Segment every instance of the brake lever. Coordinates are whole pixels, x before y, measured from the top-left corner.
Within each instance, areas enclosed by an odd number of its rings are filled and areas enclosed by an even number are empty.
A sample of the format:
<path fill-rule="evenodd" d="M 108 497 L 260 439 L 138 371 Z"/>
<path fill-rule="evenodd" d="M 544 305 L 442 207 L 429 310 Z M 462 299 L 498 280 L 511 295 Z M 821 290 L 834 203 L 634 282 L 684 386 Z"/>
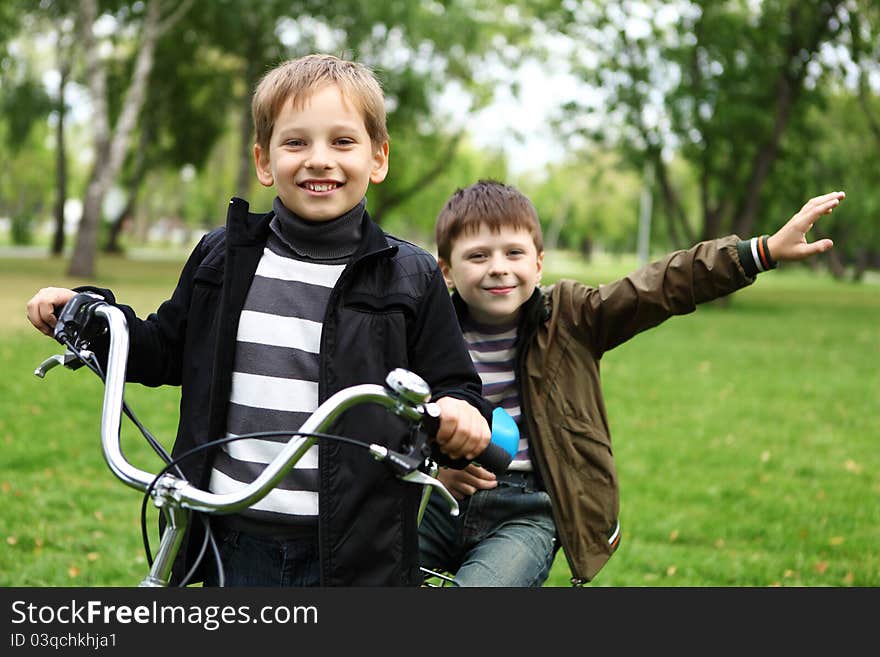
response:
<path fill-rule="evenodd" d="M 429 492 L 431 488 L 437 489 L 450 508 L 450 514 L 456 517 L 459 513 L 458 502 L 440 481 L 420 470 L 428 461 L 431 450 L 428 443 L 436 435 L 440 425 L 440 407 L 434 402 L 429 402 L 430 390 L 423 380 L 406 370 L 396 369 L 391 372 L 386 379 L 386 386 L 398 397 L 414 407 L 421 415 L 421 421 L 412 427 L 409 438 L 401 447 L 401 453 L 376 444 L 369 445 L 369 451 L 375 459 L 386 463 L 398 478 L 403 481 L 427 487 L 425 493 Z"/>
<path fill-rule="evenodd" d="M 431 486 L 437 490 L 448 504 L 450 508 L 450 515 L 455 516 L 459 516 L 459 506 L 457 501 L 443 484 L 437 479 L 420 471 L 416 470 L 400 478 L 404 481 L 421 485 Z"/>
<path fill-rule="evenodd" d="M 377 444 L 370 444 L 368 447 L 370 454 L 378 461 L 386 463 L 396 476 L 402 479 L 418 470 L 423 461 L 406 454 L 399 453 Z"/>
<path fill-rule="evenodd" d="M 420 485 L 430 486 L 438 490 L 441 495 L 447 502 L 450 508 L 450 515 L 455 516 L 459 515 L 459 506 L 456 500 L 448 490 L 438 479 L 426 474 L 418 469 L 423 462 L 411 456 L 399 453 L 377 444 L 370 444 L 368 448 L 371 455 L 377 460 L 386 463 L 394 472 L 397 477 L 403 481 Z"/>
<path fill-rule="evenodd" d="M 80 356 L 68 348 L 63 354 L 54 354 L 43 361 L 34 371 L 34 375 L 40 378 L 44 378 L 47 372 L 55 367 L 62 365 L 72 370 L 76 370 L 84 365 L 84 362 Z"/>

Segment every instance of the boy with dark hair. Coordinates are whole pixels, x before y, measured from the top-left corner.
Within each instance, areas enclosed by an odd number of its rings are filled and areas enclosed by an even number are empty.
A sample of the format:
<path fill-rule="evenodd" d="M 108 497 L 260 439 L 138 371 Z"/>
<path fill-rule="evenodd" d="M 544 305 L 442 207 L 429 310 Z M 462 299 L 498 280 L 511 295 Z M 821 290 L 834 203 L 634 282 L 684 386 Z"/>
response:
<path fill-rule="evenodd" d="M 480 395 L 480 381 L 467 354 L 441 272 L 430 253 L 384 233 L 365 210 L 368 185 L 381 183 L 387 174 L 389 151 L 382 91 L 372 72 L 362 65 L 326 55 L 312 55 L 283 63 L 266 74 L 254 92 L 255 164 L 259 183 L 277 190 L 273 211 L 255 215 L 241 198 L 230 201 L 226 227 L 209 232 L 194 249 L 169 300 L 144 320 L 121 304 L 131 332 L 127 379 L 152 386 L 181 385 L 180 419 L 173 457 L 221 436 L 273 430 L 296 430 L 317 406 L 341 388 L 361 383 L 381 383 L 390 370 L 402 366 L 424 377 L 441 409 L 441 425 L 435 441 L 450 459 L 474 459 L 489 443 L 488 409 Z M 275 490 L 240 514 L 215 517 L 214 526 L 222 536 L 221 559 L 228 585 L 419 585 L 417 518 L 421 488 L 400 481 L 363 451 L 335 442 L 319 442 L 308 451 Z M 221 494 L 251 482 L 288 440 L 239 440 L 181 463 L 189 482 Z M 380 408 L 363 406 L 344 413 L 336 427 L 338 433 L 398 450 L 407 432 Z M 71 289 L 43 288 L 28 302 L 28 317 L 37 329 L 49 335 L 56 322 L 53 310 L 74 296 Z M 201 525 L 194 523 L 174 569 L 177 582 L 192 565 L 202 544 Z M 205 584 L 217 584 L 215 567 L 207 567 Z M 112 292 L 90 288 L 114 303 Z"/>
<path fill-rule="evenodd" d="M 595 288 L 567 279 L 545 288 L 539 287 L 544 257 L 540 224 L 533 204 L 515 188 L 495 181 L 483 181 L 456 191 L 440 212 L 435 228 L 439 262 L 449 287 L 470 352 L 483 382 L 483 395 L 493 404 L 505 408 L 519 424 L 520 448 L 506 473 L 498 477 L 472 464 L 462 471 L 442 469 L 438 477 L 461 502 L 461 515 L 450 518 L 433 495 L 419 527 L 422 567 L 455 573 L 454 583 L 460 586 L 541 586 L 548 576 L 560 541 L 576 585 L 591 580 L 611 556 L 620 541 L 618 485 L 612 455 L 609 426 L 600 384 L 599 361 L 605 352 L 674 315 L 692 313 L 698 304 L 721 297 L 753 283 L 760 272 L 775 268 L 778 261 L 800 260 L 833 248 L 828 238 L 807 244 L 805 236 L 819 218 L 833 210 L 846 196 L 840 191 L 813 198 L 774 235 L 741 240 L 735 235 L 700 243 L 644 267 L 618 281 Z"/>

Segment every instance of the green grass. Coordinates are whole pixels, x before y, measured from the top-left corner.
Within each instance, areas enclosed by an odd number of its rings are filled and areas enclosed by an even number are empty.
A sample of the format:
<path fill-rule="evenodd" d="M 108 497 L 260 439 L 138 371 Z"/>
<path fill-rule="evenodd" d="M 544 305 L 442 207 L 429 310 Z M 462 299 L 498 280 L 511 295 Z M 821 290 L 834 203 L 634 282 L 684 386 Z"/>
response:
<path fill-rule="evenodd" d="M 591 584 L 601 586 L 880 586 L 880 435 L 878 355 L 880 351 L 880 287 L 836 282 L 793 266 L 764 276 L 754 285 L 734 295 L 730 303 L 703 305 L 691 316 L 675 318 L 605 355 L 603 377 L 621 488 L 622 546 Z M 0 358 L 4 372 L 0 401 L 0 586 L 130 586 L 147 573 L 139 529 L 140 494 L 119 484 L 102 460 L 99 442 L 101 385 L 88 371 L 53 370 L 44 381 L 31 375 L 37 363 L 61 347 L 30 329 L 24 316 L 24 303 L 40 286 L 70 284 L 60 260 L 0 258 Z M 172 290 L 181 263 L 173 261 L 132 261 L 100 260 L 97 277 L 143 314 L 154 309 Z M 171 446 L 177 420 L 178 391 L 130 386 L 126 396 L 136 413 L 166 446 Z M 603 261 L 591 268 L 561 254 L 549 254 L 546 279 L 567 275 L 595 284 L 624 274 L 635 262 Z M 123 445 L 133 462 L 145 469 L 158 468 L 158 461 L 127 427 Z M 561 553 L 547 585 L 567 586 L 568 571 Z"/>

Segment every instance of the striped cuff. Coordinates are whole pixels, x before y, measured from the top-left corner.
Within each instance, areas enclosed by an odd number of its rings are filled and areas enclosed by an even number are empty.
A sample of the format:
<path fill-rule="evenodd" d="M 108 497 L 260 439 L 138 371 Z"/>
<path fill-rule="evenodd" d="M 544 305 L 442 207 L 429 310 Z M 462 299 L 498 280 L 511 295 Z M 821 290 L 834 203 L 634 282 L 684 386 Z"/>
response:
<path fill-rule="evenodd" d="M 740 240 L 737 245 L 737 248 L 741 263 L 745 272 L 749 277 L 753 277 L 762 272 L 776 268 L 778 263 L 771 256 L 768 245 L 769 235 L 763 235 L 759 237 L 754 237 L 749 240 Z"/>

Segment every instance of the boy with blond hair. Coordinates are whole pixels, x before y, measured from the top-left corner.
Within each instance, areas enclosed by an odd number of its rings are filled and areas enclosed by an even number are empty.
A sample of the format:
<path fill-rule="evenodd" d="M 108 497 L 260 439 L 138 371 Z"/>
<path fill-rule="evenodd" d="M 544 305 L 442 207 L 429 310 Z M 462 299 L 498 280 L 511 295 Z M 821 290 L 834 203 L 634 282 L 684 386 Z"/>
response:
<path fill-rule="evenodd" d="M 692 313 L 698 304 L 721 297 L 753 283 L 760 272 L 775 268 L 778 261 L 800 260 L 833 248 L 829 239 L 806 243 L 806 234 L 821 216 L 831 212 L 846 196 L 838 191 L 811 199 L 774 235 L 741 240 L 735 235 L 700 243 L 644 267 L 618 281 L 594 288 L 568 279 L 545 288 L 539 287 L 544 257 L 540 224 L 533 204 L 514 187 L 493 181 L 482 181 L 454 193 L 440 213 L 435 228 L 440 265 L 449 287 L 470 352 L 482 379 L 486 400 L 506 409 L 517 421 L 521 434 L 519 450 L 505 474 L 497 476 L 473 464 L 460 471 L 442 469 L 439 478 L 462 503 L 459 517 L 449 517 L 432 495 L 420 526 L 421 561 L 426 570 L 453 572 L 456 586 L 541 586 L 548 577 L 558 546 L 563 548 L 575 585 L 591 581 L 616 549 L 620 539 L 618 484 L 612 454 L 609 425 L 600 384 L 600 359 L 605 352 L 674 315 Z"/>
<path fill-rule="evenodd" d="M 172 296 L 144 320 L 122 304 L 131 335 L 127 378 L 146 385 L 181 385 L 180 419 L 173 457 L 222 436 L 274 430 L 296 430 L 316 407 L 338 390 L 354 384 L 381 383 L 390 370 L 402 366 L 424 377 L 442 411 L 436 444 L 449 459 L 472 459 L 487 447 L 490 435 L 480 382 L 466 351 L 441 272 L 430 253 L 383 232 L 365 210 L 368 185 L 382 183 L 389 169 L 389 149 L 383 94 L 374 74 L 364 66 L 327 55 L 312 55 L 280 64 L 265 75 L 254 92 L 252 107 L 256 136 L 254 157 L 258 182 L 278 192 L 271 212 L 251 213 L 245 200 L 232 198 L 225 226 L 206 234 L 188 258 Z M 335 442 L 318 441 L 271 493 L 242 513 L 214 518 L 227 585 L 268 586 L 419 585 L 417 518 L 421 489 L 400 481 L 366 452 Z M 188 481 L 220 494 L 252 482 L 287 439 L 234 441 L 181 463 Z M 398 449 L 407 436 L 404 429 L 378 408 L 359 407 L 343 414 L 335 430 L 345 436 Z M 72 289 L 43 288 L 28 303 L 28 317 L 37 329 L 49 335 L 56 322 L 53 309 L 73 297 Z M 203 540 L 198 523 L 193 523 L 174 570 L 176 582 L 195 564 Z M 206 567 L 200 575 L 208 586 L 219 583 L 216 567 Z M 111 291 L 89 287 L 114 304 Z"/>

